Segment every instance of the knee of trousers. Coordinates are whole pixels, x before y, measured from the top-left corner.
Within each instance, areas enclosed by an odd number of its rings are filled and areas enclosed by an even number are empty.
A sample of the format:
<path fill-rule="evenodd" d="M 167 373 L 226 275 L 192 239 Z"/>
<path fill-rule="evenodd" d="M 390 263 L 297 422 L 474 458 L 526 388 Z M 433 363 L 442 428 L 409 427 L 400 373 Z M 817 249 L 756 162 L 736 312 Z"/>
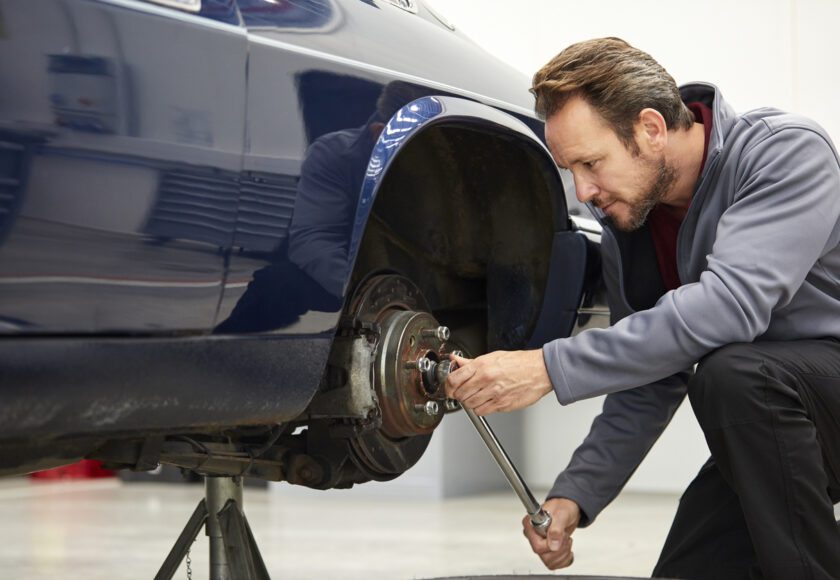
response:
<path fill-rule="evenodd" d="M 767 418 L 768 384 L 778 384 L 778 369 L 771 365 L 752 343 L 736 343 L 717 349 L 703 358 L 699 363 L 694 376 L 689 383 L 688 393 L 691 404 L 698 421 L 703 429 L 715 429 Z"/>

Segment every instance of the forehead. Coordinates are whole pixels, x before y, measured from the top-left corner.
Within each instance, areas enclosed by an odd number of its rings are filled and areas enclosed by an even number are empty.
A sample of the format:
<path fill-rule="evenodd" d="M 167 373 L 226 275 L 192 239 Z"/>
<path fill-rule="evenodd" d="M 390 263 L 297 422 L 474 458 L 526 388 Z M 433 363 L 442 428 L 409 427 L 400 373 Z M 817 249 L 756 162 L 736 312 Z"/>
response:
<path fill-rule="evenodd" d="M 616 135 L 600 115 L 587 103 L 579 97 L 574 97 L 546 120 L 545 131 L 546 139 L 549 149 L 558 165 L 567 168 L 580 161 L 585 161 L 590 157 L 603 153 L 604 149 L 619 143 Z"/>

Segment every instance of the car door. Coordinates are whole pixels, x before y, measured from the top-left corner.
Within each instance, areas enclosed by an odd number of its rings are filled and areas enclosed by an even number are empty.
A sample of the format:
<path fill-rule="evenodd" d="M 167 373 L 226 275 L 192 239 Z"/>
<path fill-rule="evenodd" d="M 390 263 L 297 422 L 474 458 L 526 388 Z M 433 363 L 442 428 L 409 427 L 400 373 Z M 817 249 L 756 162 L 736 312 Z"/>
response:
<path fill-rule="evenodd" d="M 209 328 L 220 300 L 225 254 L 231 243 L 243 152 L 247 43 L 233 0 L 162 0 L 158 2 L 123 0 L 41 0 L 37 2 L 0 1 L 0 82 L 4 88 L 0 97 L 0 333 L 169 333 L 173 331 L 203 331 Z"/>

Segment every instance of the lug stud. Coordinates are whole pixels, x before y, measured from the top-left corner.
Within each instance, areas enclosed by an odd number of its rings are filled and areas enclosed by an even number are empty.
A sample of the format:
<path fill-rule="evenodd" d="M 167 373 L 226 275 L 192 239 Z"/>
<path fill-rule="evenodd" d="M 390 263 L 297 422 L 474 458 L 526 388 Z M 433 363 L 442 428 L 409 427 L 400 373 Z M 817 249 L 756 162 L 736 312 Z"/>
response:
<path fill-rule="evenodd" d="M 436 328 L 424 329 L 421 331 L 421 335 L 425 337 L 433 337 L 437 339 L 442 342 L 446 342 L 450 337 L 450 331 L 448 327 L 440 326 Z"/>
<path fill-rule="evenodd" d="M 414 361 L 404 361 L 404 368 L 409 369 L 415 369 L 421 372 L 426 372 L 430 370 L 432 365 L 432 361 L 426 357 L 421 357 Z"/>
<path fill-rule="evenodd" d="M 438 402 L 434 401 L 428 401 L 424 404 L 419 404 L 415 405 L 415 409 L 421 410 L 430 416 L 435 416 L 439 414 L 440 408 Z"/>

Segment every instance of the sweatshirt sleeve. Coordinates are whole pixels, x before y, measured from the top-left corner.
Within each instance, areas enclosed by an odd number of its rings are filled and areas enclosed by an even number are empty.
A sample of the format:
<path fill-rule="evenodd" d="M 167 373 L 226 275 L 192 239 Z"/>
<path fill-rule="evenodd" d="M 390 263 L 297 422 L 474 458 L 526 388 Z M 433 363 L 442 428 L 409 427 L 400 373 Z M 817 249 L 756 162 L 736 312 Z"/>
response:
<path fill-rule="evenodd" d="M 594 420 L 589 434 L 573 455 L 568 466 L 557 478 L 547 498 L 563 497 L 575 501 L 581 508 L 581 528 L 590 525 L 597 516 L 619 493 L 669 423 L 686 394 L 687 373 L 680 373 L 657 383 L 608 395 L 605 399 L 601 414 Z"/>
<path fill-rule="evenodd" d="M 649 384 L 690 367 L 706 354 L 726 344 L 752 341 L 767 330 L 773 311 L 788 304 L 820 257 L 838 243 L 838 218 L 840 214 L 840 169 L 834 150 L 822 135 L 806 126 L 787 126 L 775 130 L 763 125 L 764 136 L 738 158 L 737 188 L 733 201 L 719 221 L 713 250 L 698 281 L 666 293 L 653 308 L 632 314 L 606 329 L 592 329 L 573 337 L 549 342 L 543 347 L 547 368 L 560 404 Z"/>

